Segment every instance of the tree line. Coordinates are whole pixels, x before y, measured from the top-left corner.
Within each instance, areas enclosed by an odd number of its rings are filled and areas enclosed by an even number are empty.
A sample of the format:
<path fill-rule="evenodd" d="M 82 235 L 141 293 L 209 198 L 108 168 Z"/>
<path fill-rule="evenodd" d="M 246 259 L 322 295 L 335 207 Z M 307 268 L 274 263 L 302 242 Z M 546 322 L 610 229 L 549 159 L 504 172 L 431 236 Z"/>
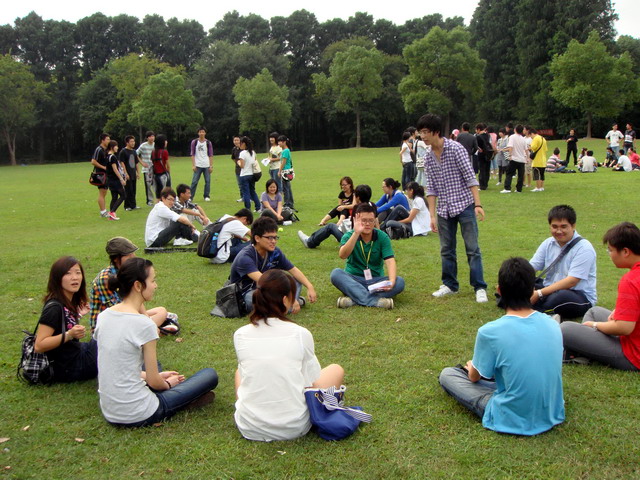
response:
<path fill-rule="evenodd" d="M 183 153 L 197 126 L 204 125 L 216 148 L 226 152 L 235 133 L 248 133 L 261 142 L 272 128 L 288 133 L 296 149 L 397 145 L 404 129 L 426 110 L 441 114 L 451 128 L 466 120 L 500 125 L 507 121 L 522 121 L 561 132 L 574 128 L 585 134 L 589 117 L 596 133 L 608 127 L 612 117 L 620 116 L 633 123 L 638 84 L 626 72 L 636 77 L 640 69 L 640 41 L 629 36 L 616 39 L 612 22 L 617 18 L 610 0 L 570 0 L 545 3 L 544 9 L 534 0 L 480 0 L 468 28 L 461 17 L 443 18 L 439 13 L 415 18 L 400 25 L 360 12 L 351 17 L 318 22 L 314 14 L 305 10 L 266 19 L 254 14 L 228 13 L 208 32 L 196 21 L 148 15 L 141 20 L 125 14 L 112 17 L 97 13 L 76 22 L 45 20 L 34 12 L 0 28 L 0 138 L 9 154 L 0 160 L 73 161 L 87 158 L 102 130 L 117 138 L 151 129 L 166 132 L 176 153 Z M 562 95 L 576 80 L 557 81 L 577 69 L 614 89 L 619 102 L 581 102 L 582 94 Z M 585 64 L 576 66 L 560 60 L 571 48 L 587 45 L 599 47 L 596 65 L 589 56 L 579 57 Z M 605 99 L 612 99 L 614 90 L 600 92 Z M 608 72 L 616 73 L 614 79 L 601 77 Z"/>

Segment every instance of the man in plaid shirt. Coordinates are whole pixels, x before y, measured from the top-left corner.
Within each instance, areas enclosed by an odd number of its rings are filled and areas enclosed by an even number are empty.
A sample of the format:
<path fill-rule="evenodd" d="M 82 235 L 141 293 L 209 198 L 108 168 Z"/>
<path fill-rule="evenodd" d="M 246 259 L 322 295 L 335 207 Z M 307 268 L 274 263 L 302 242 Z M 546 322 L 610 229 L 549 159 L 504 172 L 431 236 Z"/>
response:
<path fill-rule="evenodd" d="M 438 115 L 428 114 L 421 117 L 418 122 L 418 129 L 422 139 L 432 149 L 426 158 L 425 170 L 427 181 L 426 195 L 431 218 L 431 230 L 439 234 L 441 248 L 442 270 L 442 286 L 432 295 L 436 297 L 457 293 L 459 287 L 457 276 L 456 236 L 459 223 L 465 245 L 470 271 L 470 282 L 474 289 L 477 303 L 483 303 L 488 301 L 486 290 L 487 285 L 483 278 L 483 270 L 481 253 L 478 244 L 478 230 L 476 215 L 482 221 L 485 214 L 480 201 L 478 185 L 467 150 L 459 143 L 442 137 L 442 121 Z"/>
<path fill-rule="evenodd" d="M 130 241 L 123 237 L 114 237 L 108 241 L 105 249 L 110 258 L 110 265 L 99 272 L 95 279 L 93 280 L 90 292 L 90 322 L 92 330 L 95 330 L 97 319 L 98 314 L 108 308 L 121 302 L 122 300 L 119 294 L 115 291 L 109 289 L 108 282 L 109 276 L 116 275 L 121 265 L 129 259 L 135 257 L 135 253 L 139 248 Z M 159 326 L 163 324 L 167 318 L 167 310 L 163 307 L 157 307 L 141 312 L 147 315 Z"/>

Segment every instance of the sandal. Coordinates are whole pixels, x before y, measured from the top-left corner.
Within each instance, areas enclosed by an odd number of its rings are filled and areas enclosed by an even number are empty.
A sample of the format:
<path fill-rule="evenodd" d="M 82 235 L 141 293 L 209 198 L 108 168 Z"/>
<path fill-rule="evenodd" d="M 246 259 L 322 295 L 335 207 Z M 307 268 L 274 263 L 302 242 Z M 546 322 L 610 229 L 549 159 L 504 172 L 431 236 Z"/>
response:
<path fill-rule="evenodd" d="M 159 329 L 163 334 L 168 335 L 177 335 L 180 331 L 180 324 L 178 323 L 178 319 L 177 315 L 172 313 L 168 313 L 165 321 L 160 325 Z"/>

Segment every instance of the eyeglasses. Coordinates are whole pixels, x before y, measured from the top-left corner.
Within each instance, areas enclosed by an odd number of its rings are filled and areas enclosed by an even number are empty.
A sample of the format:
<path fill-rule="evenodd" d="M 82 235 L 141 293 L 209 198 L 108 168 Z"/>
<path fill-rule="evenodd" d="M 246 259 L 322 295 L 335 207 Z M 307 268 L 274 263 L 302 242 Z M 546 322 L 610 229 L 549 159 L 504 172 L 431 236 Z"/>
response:
<path fill-rule="evenodd" d="M 342 183 L 341 186 L 343 187 L 350 186 L 350 184 L 344 183 Z"/>
<path fill-rule="evenodd" d="M 272 236 L 261 236 L 261 238 L 264 238 L 270 241 L 275 241 L 279 240 L 280 237 L 276 235 Z"/>
<path fill-rule="evenodd" d="M 360 219 L 360 222 L 363 224 L 373 224 L 375 223 L 375 219 Z"/>

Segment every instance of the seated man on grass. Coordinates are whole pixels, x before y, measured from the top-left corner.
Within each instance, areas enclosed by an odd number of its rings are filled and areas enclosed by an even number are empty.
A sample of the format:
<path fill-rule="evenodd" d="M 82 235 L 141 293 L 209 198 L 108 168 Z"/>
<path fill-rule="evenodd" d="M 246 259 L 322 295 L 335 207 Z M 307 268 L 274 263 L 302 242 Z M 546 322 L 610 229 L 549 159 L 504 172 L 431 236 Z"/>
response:
<path fill-rule="evenodd" d="M 108 282 L 109 276 L 113 276 L 117 275 L 118 271 L 125 262 L 131 258 L 137 257 L 135 253 L 139 248 L 130 241 L 123 237 L 114 237 L 108 241 L 105 248 L 110 260 L 110 265 L 99 272 L 95 279 L 93 280 L 90 291 L 90 324 L 93 331 L 96 326 L 97 318 L 98 314 L 110 307 L 121 303 L 122 299 L 117 291 L 109 289 Z M 164 307 L 157 307 L 139 312 L 148 316 L 160 327 L 167 319 L 169 315 L 173 320 L 177 319 L 177 315 L 168 313 Z"/>
<path fill-rule="evenodd" d="M 443 389 L 457 401 L 481 418 L 483 427 L 499 432 L 521 435 L 535 435 L 546 431 L 563 422 L 565 418 L 562 378 L 562 336 L 558 324 L 547 315 L 533 310 L 530 303 L 530 292 L 534 290 L 535 273 L 529 263 L 522 257 L 507 259 L 500 268 L 498 282 L 498 291 L 501 295 L 506 314 L 500 318 L 484 325 L 477 332 L 473 358 L 466 366 L 448 367 L 441 372 L 439 381 Z"/>
<path fill-rule="evenodd" d="M 218 252 L 215 257 L 210 259 L 212 264 L 232 263 L 239 252 L 250 243 L 250 231 L 249 227 L 253 222 L 253 214 L 249 209 L 243 208 L 233 215 L 223 215 L 218 221 L 224 223 L 218 236 L 217 243 Z"/>
<path fill-rule="evenodd" d="M 176 192 L 170 187 L 164 187 L 161 192 L 160 201 L 154 205 L 147 218 L 145 230 L 145 244 L 149 247 L 162 247 L 166 245 L 175 237 L 174 245 L 177 246 L 189 245 L 198 240 L 198 232 L 190 220 L 185 215 L 180 215 L 174 211 L 172 209 L 176 200 Z"/>
<path fill-rule="evenodd" d="M 403 277 L 397 276 L 396 263 L 390 239 L 386 233 L 374 227 L 376 220 L 375 206 L 364 203 L 360 203 L 354 209 L 354 228 L 342 236 L 339 257 L 346 260 L 345 270 L 337 268 L 331 272 L 331 283 L 346 296 L 338 298 L 337 304 L 338 308 L 346 308 L 356 305 L 392 309 L 394 305 L 393 298 L 404 290 L 405 284 Z M 387 282 L 372 291 L 369 287 L 380 282 Z M 384 275 L 385 265 L 389 276 Z"/>
<path fill-rule="evenodd" d="M 582 317 L 597 302 L 596 289 L 596 253 L 590 242 L 579 235 L 576 231 L 576 211 L 569 205 L 559 205 L 552 208 L 548 214 L 548 222 L 552 236 L 544 241 L 538 248 L 530 262 L 535 271 L 544 271 L 561 255 L 565 255 L 545 275 L 542 288 L 535 289 L 531 297 L 531 303 L 534 309 L 538 311 L 570 318 Z M 567 254 L 562 253 L 568 248 Z"/>
<path fill-rule="evenodd" d="M 640 230 L 634 223 L 624 222 L 609 229 L 603 237 L 611 260 L 617 268 L 630 269 L 621 279 L 618 286 L 618 294 L 614 311 L 599 307 L 593 307 L 585 314 L 582 324 L 571 322 L 564 322 L 561 326 L 565 351 L 565 361 L 572 363 L 584 363 L 591 359 L 616 369 L 640 372 L 640 287 Z"/>
<path fill-rule="evenodd" d="M 307 248 L 316 248 L 325 240 L 333 235 L 337 241 L 340 242 L 345 231 L 344 225 L 353 225 L 353 218 L 341 217 L 341 219 L 337 224 L 331 223 L 326 224 L 309 236 L 305 235 L 300 229 L 298 232 L 298 236 L 303 245 Z M 372 191 L 369 185 L 358 185 L 354 191 L 354 207 L 361 203 L 368 203 L 374 207 L 377 215 L 377 207 L 370 201 L 372 193 Z"/>
<path fill-rule="evenodd" d="M 197 221 L 204 226 L 208 225 L 210 221 L 203 209 L 192 201 L 192 195 L 191 188 L 185 184 L 179 184 L 176 189 L 177 197 L 172 209 L 174 211 L 179 214 L 186 215 L 191 222 Z"/>
<path fill-rule="evenodd" d="M 242 249 L 237 255 L 231 266 L 230 279 L 231 283 L 240 283 L 241 290 L 247 307 L 249 311 L 253 308 L 253 292 L 256 288 L 256 283 L 265 271 L 275 268 L 288 271 L 293 276 L 297 283 L 296 299 L 290 313 L 297 313 L 306 302 L 305 298 L 300 295 L 302 285 L 307 288 L 309 302 L 313 303 L 318 299 L 314 287 L 304 274 L 288 260 L 284 254 L 276 245 L 279 238 L 278 233 L 278 226 L 275 220 L 269 217 L 260 217 L 253 223 L 251 231 L 251 244 Z"/>

